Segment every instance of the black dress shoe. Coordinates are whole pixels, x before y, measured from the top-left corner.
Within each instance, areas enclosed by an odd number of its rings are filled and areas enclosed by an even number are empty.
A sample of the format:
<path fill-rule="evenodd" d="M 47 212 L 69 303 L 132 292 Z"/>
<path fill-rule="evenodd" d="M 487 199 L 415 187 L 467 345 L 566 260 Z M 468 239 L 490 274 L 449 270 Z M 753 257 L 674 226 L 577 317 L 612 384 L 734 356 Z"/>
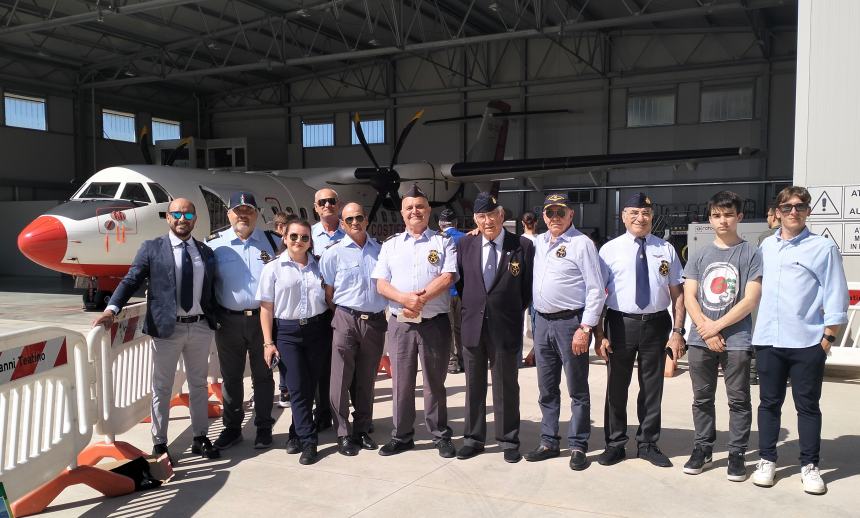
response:
<path fill-rule="evenodd" d="M 541 461 L 559 456 L 561 450 L 551 448 L 541 444 L 534 450 L 525 454 L 525 460 L 529 462 L 534 462 Z"/>
<path fill-rule="evenodd" d="M 370 450 L 374 450 L 378 449 L 378 445 L 368 433 L 362 433 L 353 436 L 353 441 L 357 444 L 363 449 Z"/>
<path fill-rule="evenodd" d="M 291 454 L 299 454 L 302 450 L 301 443 L 298 437 L 293 436 L 289 438 L 286 444 L 286 453 Z"/>
<path fill-rule="evenodd" d="M 256 434 L 254 445 L 254 449 L 266 449 L 272 446 L 272 430 L 269 428 L 258 428 Z"/>
<path fill-rule="evenodd" d="M 606 450 L 598 456 L 598 464 L 605 466 L 610 466 L 618 463 L 622 461 L 626 458 L 626 453 L 624 447 L 619 447 L 607 446 Z"/>
<path fill-rule="evenodd" d="M 483 453 L 485 448 L 482 446 L 475 446 L 465 445 L 459 450 L 457 454 L 457 458 L 463 460 L 471 458 L 481 453 Z"/>
<path fill-rule="evenodd" d="M 224 428 L 221 432 L 213 445 L 217 450 L 223 450 L 237 444 L 243 440 L 241 429 L 233 428 Z"/>
<path fill-rule="evenodd" d="M 387 443 L 379 449 L 379 455 L 384 456 L 388 456 L 398 454 L 403 452 L 414 448 L 414 441 L 410 440 L 407 442 L 399 442 L 393 439 Z"/>
<path fill-rule="evenodd" d="M 178 465 L 174 459 L 171 455 L 168 449 L 166 444 L 162 443 L 160 444 L 154 444 L 152 451 L 152 455 L 157 458 L 164 454 L 168 455 L 168 460 L 173 467 Z"/>
<path fill-rule="evenodd" d="M 317 447 L 316 445 L 307 445 L 302 448 L 301 455 L 298 462 L 302 465 L 308 465 L 312 464 L 316 462 L 318 458 Z"/>
<path fill-rule="evenodd" d="M 584 452 L 579 450 L 572 450 L 569 465 L 571 470 L 577 471 L 581 471 L 586 469 L 590 464 Z"/>
<path fill-rule="evenodd" d="M 671 467 L 672 464 L 668 457 L 658 448 L 656 444 L 644 444 L 639 446 L 637 456 L 640 458 L 648 461 L 655 466 L 660 467 Z"/>
<path fill-rule="evenodd" d="M 215 449 L 208 437 L 204 436 L 193 437 L 191 452 L 200 455 L 204 458 L 211 459 L 215 459 L 220 458 L 220 454 L 219 450 Z"/>
<path fill-rule="evenodd" d="M 338 449 L 339 453 L 345 456 L 356 456 L 360 450 L 360 446 L 352 441 L 350 437 L 342 436 L 338 438 Z"/>
<path fill-rule="evenodd" d="M 447 458 L 452 458 L 456 456 L 456 451 L 455 447 L 453 443 L 450 439 L 441 439 L 436 442 L 435 446 L 439 453 L 440 457 Z"/>
<path fill-rule="evenodd" d="M 523 458 L 519 450 L 515 448 L 511 448 L 509 449 L 505 449 L 503 452 L 505 462 L 510 463 L 516 463 L 518 462 Z"/>

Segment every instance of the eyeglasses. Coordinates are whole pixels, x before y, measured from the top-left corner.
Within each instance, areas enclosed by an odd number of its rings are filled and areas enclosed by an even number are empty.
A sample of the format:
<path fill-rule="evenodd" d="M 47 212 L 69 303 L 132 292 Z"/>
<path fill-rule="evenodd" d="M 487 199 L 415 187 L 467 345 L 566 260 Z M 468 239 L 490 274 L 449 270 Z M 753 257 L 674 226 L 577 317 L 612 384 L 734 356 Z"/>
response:
<path fill-rule="evenodd" d="M 782 214 L 790 214 L 793 208 L 799 213 L 806 212 L 809 208 L 809 203 L 798 203 L 796 204 L 787 204 L 779 205 L 778 208 Z"/>
<path fill-rule="evenodd" d="M 334 206 L 336 206 L 338 201 L 337 198 L 322 198 L 324 199 L 320 199 L 316 202 L 319 207 L 323 207 L 327 204 Z"/>
<path fill-rule="evenodd" d="M 567 214 L 567 209 L 563 208 L 559 208 L 555 209 L 549 208 L 551 209 L 545 209 L 544 213 L 547 217 L 551 219 L 555 217 L 564 218 Z"/>
<path fill-rule="evenodd" d="M 181 219 L 189 220 L 193 220 L 195 216 L 194 212 L 171 211 L 169 213 L 173 218 L 178 220 Z"/>
<path fill-rule="evenodd" d="M 288 235 L 288 237 L 290 241 L 295 242 L 299 240 L 300 238 L 302 243 L 308 243 L 310 240 L 310 236 L 306 234 L 302 234 L 292 233 Z"/>
<path fill-rule="evenodd" d="M 352 225 L 354 221 L 357 223 L 361 223 L 365 221 L 365 217 L 366 216 L 358 214 L 360 215 L 346 217 L 344 220 L 345 221 L 347 225 Z"/>
<path fill-rule="evenodd" d="M 628 210 L 628 215 L 632 218 L 642 217 L 645 218 L 649 218 L 653 216 L 653 212 L 650 210 L 644 210 L 640 211 L 638 210 Z"/>

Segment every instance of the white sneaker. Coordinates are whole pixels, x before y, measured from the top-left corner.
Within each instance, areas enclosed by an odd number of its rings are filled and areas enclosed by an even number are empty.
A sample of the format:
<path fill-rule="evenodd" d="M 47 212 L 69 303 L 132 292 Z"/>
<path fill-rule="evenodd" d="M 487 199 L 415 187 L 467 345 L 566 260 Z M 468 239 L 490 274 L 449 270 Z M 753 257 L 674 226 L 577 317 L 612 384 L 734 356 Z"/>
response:
<path fill-rule="evenodd" d="M 813 464 L 810 463 L 802 467 L 801 472 L 801 478 L 804 491 L 810 494 L 824 494 L 827 490 L 826 485 L 820 475 L 819 468 Z"/>
<path fill-rule="evenodd" d="M 752 476 L 752 480 L 755 485 L 763 487 L 770 487 L 774 485 L 774 478 L 776 466 L 776 463 L 764 459 L 760 459 L 756 466 L 756 469 Z"/>

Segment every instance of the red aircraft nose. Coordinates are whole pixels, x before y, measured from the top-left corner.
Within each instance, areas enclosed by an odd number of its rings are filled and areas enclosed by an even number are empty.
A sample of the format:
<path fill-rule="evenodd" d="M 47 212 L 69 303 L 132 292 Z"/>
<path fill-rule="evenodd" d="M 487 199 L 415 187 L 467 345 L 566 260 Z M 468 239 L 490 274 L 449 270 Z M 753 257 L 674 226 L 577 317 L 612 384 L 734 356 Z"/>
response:
<path fill-rule="evenodd" d="M 53 269 L 57 269 L 63 259 L 67 249 L 67 235 L 66 230 L 62 222 L 53 216 L 40 216 L 23 229 L 18 237 L 18 248 L 26 257 L 40 265 Z"/>

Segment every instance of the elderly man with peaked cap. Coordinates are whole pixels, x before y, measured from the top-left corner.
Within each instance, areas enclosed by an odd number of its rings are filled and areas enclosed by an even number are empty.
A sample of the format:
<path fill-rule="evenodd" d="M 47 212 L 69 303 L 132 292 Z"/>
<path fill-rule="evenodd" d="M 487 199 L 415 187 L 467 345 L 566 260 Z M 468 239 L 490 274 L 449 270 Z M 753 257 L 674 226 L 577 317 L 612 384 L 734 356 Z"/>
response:
<path fill-rule="evenodd" d="M 452 431 L 447 422 L 447 407 L 445 383 L 450 347 L 451 330 L 448 314 L 450 303 L 450 286 L 457 280 L 456 249 L 451 238 L 442 233 L 429 230 L 428 225 L 431 210 L 427 196 L 414 184 L 402 199 L 402 215 L 406 230 L 390 237 L 383 243 L 376 266 L 371 275 L 376 280 L 379 293 L 389 300 L 388 306 L 391 313 L 388 324 L 387 335 L 393 370 L 393 413 L 394 427 L 391 440 L 378 451 L 384 457 L 414 448 L 415 388 L 419 356 L 422 364 L 425 422 L 440 456 L 450 458 L 457 454 L 451 439 Z"/>
<path fill-rule="evenodd" d="M 511 463 L 520 461 L 519 436 L 520 421 L 518 373 L 520 350 L 522 346 L 522 313 L 531 303 L 534 248 L 532 241 L 503 230 L 504 210 L 491 193 L 481 192 L 474 202 L 474 219 L 480 234 L 464 236 L 458 247 L 457 261 L 459 277 L 458 287 L 463 294 L 462 325 L 462 352 L 466 376 L 466 397 L 464 443 L 458 454 L 458 459 L 468 459 L 483 452 L 486 438 L 486 404 L 488 363 L 491 370 L 495 421 L 496 441 L 502 448 L 505 461 Z"/>
<path fill-rule="evenodd" d="M 608 374 L 605 408 L 605 429 L 606 450 L 597 458 L 600 465 L 611 465 L 624 460 L 627 437 L 627 399 L 634 363 L 638 360 L 639 395 L 637 402 L 637 412 L 640 424 L 636 434 L 638 456 L 659 467 L 669 467 L 672 463 L 657 445 L 661 427 L 661 405 L 664 381 L 663 374 L 667 353 L 677 360 L 685 351 L 683 323 L 686 315 L 683 298 L 682 268 L 674 247 L 665 241 L 651 234 L 653 215 L 651 199 L 643 193 L 635 193 L 627 199 L 622 212 L 626 233 L 606 243 L 600 250 L 601 266 L 607 289 L 605 325 L 606 335 L 601 325 L 595 330 L 596 352 L 607 362 Z M 667 310 L 671 305 L 672 315 Z"/>

